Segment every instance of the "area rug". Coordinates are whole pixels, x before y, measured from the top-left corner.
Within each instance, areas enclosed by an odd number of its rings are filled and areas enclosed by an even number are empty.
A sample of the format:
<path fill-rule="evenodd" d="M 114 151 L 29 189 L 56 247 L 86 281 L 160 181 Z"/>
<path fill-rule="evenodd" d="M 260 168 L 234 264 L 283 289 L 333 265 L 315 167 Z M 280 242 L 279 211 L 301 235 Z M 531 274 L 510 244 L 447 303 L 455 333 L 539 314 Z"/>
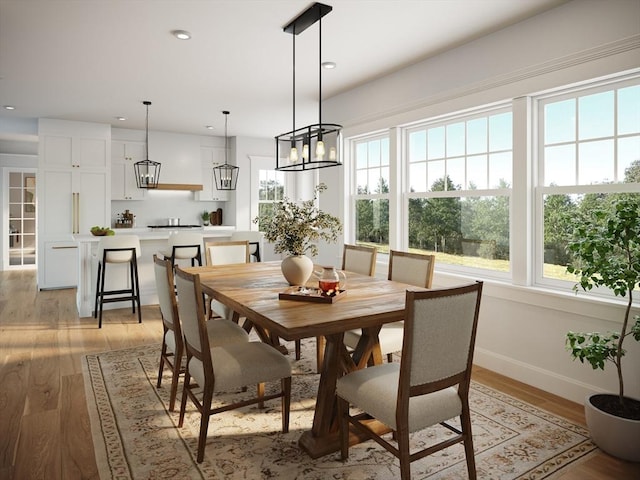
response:
<path fill-rule="evenodd" d="M 315 394 L 319 377 L 315 372 L 315 343 L 303 340 L 302 361 L 292 360 L 293 370 L 290 433 L 281 433 L 280 401 L 270 401 L 263 411 L 254 406 L 214 415 L 210 422 L 204 462 L 197 464 L 195 460 L 200 417 L 189 403 L 184 428 L 177 428 L 178 413 L 168 412 L 170 375 L 166 372 L 161 389 L 156 388 L 160 344 L 88 355 L 83 358 L 83 371 L 97 463 L 101 479 L 235 479 L 382 480 L 399 478 L 399 462 L 373 441 L 351 447 L 348 462 L 342 462 L 338 452 L 313 460 L 297 446 L 298 437 L 312 425 Z M 529 480 L 553 478 L 595 450 L 585 428 L 480 384 L 473 383 L 470 398 L 478 478 L 497 480 Z M 457 445 L 412 463 L 412 479 L 468 479 L 463 447 Z M 435 427 L 412 435 L 412 447 L 420 447 L 449 434 L 445 428 Z M 229 394 L 236 398 L 242 392 Z"/>

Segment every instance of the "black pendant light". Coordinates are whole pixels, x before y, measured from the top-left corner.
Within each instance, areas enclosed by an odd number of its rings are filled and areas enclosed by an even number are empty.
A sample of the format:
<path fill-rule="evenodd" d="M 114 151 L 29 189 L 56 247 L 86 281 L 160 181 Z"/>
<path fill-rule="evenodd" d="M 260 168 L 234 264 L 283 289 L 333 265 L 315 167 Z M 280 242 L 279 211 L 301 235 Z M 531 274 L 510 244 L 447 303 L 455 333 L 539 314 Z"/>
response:
<path fill-rule="evenodd" d="M 302 171 L 341 165 L 338 155 L 339 136 L 342 125 L 322 123 L 321 93 L 322 63 L 321 51 L 322 37 L 321 18 L 332 11 L 332 7 L 321 3 L 315 3 L 284 27 L 284 32 L 293 34 L 293 124 L 292 131 L 276 136 L 276 170 L 287 171 Z M 295 120 L 295 36 L 301 33 L 316 22 L 319 22 L 319 59 L 318 63 L 319 73 L 318 104 L 319 102 L 318 123 L 296 129 Z"/>
<path fill-rule="evenodd" d="M 135 177 L 138 188 L 149 189 L 154 189 L 158 187 L 159 175 L 160 173 L 161 163 L 149 160 L 148 140 L 149 130 L 148 124 L 149 120 L 149 105 L 151 105 L 151 101 L 144 101 L 142 102 L 146 107 L 146 125 L 145 148 L 145 159 L 134 164 Z"/>
<path fill-rule="evenodd" d="M 229 111 L 221 111 L 225 116 L 225 162 L 223 165 L 219 165 L 213 168 L 214 179 L 217 190 L 236 190 L 237 181 L 238 179 L 239 167 L 229 164 L 227 159 L 228 151 L 227 121 L 228 119 Z"/>

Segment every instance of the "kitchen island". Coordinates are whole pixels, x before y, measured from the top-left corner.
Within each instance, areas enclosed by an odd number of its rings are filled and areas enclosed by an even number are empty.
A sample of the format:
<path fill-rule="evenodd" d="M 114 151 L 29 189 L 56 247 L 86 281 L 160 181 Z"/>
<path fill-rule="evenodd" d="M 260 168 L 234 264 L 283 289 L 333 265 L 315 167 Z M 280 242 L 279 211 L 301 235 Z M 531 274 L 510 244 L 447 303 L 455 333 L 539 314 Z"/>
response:
<path fill-rule="evenodd" d="M 116 235 L 136 235 L 140 238 L 141 255 L 138 259 L 138 268 L 140 291 L 140 300 L 142 305 L 152 305 L 158 303 L 153 266 L 153 255 L 166 249 L 169 235 L 175 231 L 185 231 L 185 229 L 178 227 L 174 229 L 128 228 L 114 229 Z M 78 244 L 79 254 L 77 296 L 77 306 L 80 317 L 93 317 L 98 260 L 97 256 L 98 244 L 101 237 L 88 234 L 78 234 L 73 236 L 74 240 Z M 105 284 L 106 290 L 128 286 L 130 282 L 127 268 L 127 264 L 109 264 Z M 192 232 L 201 232 L 203 236 L 203 241 L 214 240 L 227 240 L 235 230 L 235 226 L 210 226 L 198 228 L 190 228 L 186 230 Z M 130 308 L 130 302 L 115 302 L 104 304 L 104 309 Z M 187 259 L 183 265 L 191 265 Z"/>

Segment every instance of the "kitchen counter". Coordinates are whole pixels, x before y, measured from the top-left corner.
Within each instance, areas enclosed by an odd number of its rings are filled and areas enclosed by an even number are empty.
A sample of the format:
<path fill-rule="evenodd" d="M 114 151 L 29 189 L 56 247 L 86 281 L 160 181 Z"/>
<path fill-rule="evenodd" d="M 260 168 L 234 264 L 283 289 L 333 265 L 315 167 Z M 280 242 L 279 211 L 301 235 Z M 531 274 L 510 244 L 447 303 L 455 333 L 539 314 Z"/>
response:
<path fill-rule="evenodd" d="M 208 226 L 197 228 L 150 228 L 146 227 L 114 229 L 115 235 L 136 235 L 140 238 L 141 255 L 138 261 L 138 269 L 140 289 L 140 299 L 142 305 L 152 305 L 158 303 L 153 266 L 153 255 L 166 248 L 169 235 L 176 231 L 201 232 L 204 240 L 210 239 L 227 240 L 235 230 L 235 226 Z M 100 237 L 90 234 L 79 234 L 72 236 L 79 248 L 77 306 L 80 317 L 92 317 L 95 299 L 95 290 L 97 275 L 97 251 Z M 105 289 L 110 290 L 129 284 L 127 265 L 121 264 L 108 264 L 106 278 Z M 104 309 L 130 308 L 130 302 L 113 302 L 104 305 Z M 183 265 L 191 265 L 187 262 Z"/>

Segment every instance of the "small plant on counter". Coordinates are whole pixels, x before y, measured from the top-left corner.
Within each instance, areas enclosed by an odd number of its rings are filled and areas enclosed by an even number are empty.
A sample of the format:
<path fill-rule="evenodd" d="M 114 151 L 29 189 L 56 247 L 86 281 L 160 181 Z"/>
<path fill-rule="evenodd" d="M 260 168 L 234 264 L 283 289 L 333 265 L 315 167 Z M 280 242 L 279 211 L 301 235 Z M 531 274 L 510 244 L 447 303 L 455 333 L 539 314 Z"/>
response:
<path fill-rule="evenodd" d="M 203 211 L 201 214 L 202 222 L 203 220 L 204 225 L 208 225 L 210 221 L 210 212 L 206 211 Z"/>

